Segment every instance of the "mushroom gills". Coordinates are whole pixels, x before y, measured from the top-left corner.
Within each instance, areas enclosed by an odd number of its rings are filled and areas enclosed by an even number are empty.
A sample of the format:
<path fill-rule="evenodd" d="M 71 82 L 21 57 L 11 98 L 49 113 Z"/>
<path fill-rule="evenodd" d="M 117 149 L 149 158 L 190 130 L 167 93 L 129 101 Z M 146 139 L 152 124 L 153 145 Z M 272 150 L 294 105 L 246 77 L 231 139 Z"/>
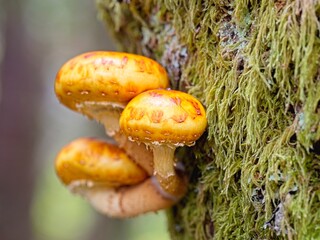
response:
<path fill-rule="evenodd" d="M 105 128 L 106 134 L 110 136 L 114 136 L 115 133 L 119 131 L 119 120 L 121 113 L 125 106 L 126 105 L 110 102 L 102 102 L 85 101 L 85 102 L 76 104 L 76 107 L 78 111 L 87 116 L 91 119 L 93 119 L 102 124 Z"/>

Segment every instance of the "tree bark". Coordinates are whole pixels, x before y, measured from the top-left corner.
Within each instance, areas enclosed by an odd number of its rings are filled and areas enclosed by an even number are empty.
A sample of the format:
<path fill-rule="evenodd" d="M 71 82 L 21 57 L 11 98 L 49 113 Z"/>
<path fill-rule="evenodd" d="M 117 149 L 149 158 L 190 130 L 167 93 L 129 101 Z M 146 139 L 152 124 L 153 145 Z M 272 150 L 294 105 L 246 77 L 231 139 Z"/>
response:
<path fill-rule="evenodd" d="M 319 16 L 320 2 L 308 0 L 286 1 L 271 1 L 267 0 L 255 1 L 209 1 L 201 0 L 131 1 L 97 0 L 101 18 L 112 30 L 121 50 L 139 53 L 157 60 L 166 68 L 171 78 L 172 88 L 187 91 L 201 100 L 207 109 L 208 128 L 206 133 L 190 151 L 185 151 L 182 155 L 190 175 L 190 184 L 188 193 L 183 200 L 168 213 L 170 233 L 173 239 L 315 239 L 320 237 L 320 160 L 320 62 Z"/>

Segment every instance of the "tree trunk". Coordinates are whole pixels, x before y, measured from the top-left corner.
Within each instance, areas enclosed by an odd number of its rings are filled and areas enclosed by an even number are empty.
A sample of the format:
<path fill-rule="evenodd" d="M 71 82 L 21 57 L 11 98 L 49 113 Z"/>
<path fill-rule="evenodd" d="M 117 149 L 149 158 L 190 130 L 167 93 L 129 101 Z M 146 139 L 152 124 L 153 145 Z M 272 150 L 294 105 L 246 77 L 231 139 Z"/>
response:
<path fill-rule="evenodd" d="M 277 0 L 245 1 L 165 0 L 133 1 L 97 0 L 101 19 L 111 28 L 121 50 L 138 53 L 155 59 L 166 68 L 171 78 L 172 88 L 187 91 L 203 102 L 207 110 L 208 128 L 206 133 L 191 150 L 183 155 L 185 164 L 190 171 L 190 184 L 188 193 L 182 201 L 168 212 L 170 234 L 173 239 L 320 239 L 320 142 L 320 47 L 319 30 L 320 1 L 303 0 L 291 1 Z"/>

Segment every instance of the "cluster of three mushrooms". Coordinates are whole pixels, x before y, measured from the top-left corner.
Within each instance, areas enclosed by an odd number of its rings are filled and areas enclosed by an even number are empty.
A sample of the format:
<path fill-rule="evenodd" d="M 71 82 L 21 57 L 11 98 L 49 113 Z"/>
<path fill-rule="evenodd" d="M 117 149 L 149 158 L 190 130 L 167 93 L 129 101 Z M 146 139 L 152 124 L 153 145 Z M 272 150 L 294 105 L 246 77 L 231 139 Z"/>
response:
<path fill-rule="evenodd" d="M 133 54 L 109 52 L 91 52 L 76 57 L 67 62 L 60 70 L 57 76 L 55 87 L 56 93 L 61 103 L 74 110 L 82 113 L 102 123 L 105 127 L 108 135 L 113 136 L 123 150 L 104 142 L 94 139 L 79 139 L 63 148 L 57 157 L 56 164 L 57 173 L 65 184 L 75 192 L 82 195 L 88 199 L 96 209 L 110 216 L 121 217 L 128 217 L 169 207 L 178 201 L 185 194 L 187 181 L 185 176 L 177 174 L 174 164 L 174 151 L 177 146 L 192 145 L 202 134 L 206 126 L 205 112 L 200 102 L 186 93 L 162 89 L 168 87 L 169 82 L 165 70 L 153 60 Z M 146 145 L 153 151 L 147 150 Z"/>

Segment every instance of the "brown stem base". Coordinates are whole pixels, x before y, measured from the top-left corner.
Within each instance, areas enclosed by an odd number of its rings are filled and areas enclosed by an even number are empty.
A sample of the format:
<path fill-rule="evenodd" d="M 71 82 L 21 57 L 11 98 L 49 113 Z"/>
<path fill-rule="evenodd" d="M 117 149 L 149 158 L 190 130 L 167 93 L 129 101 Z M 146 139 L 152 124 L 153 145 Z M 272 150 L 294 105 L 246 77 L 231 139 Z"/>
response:
<path fill-rule="evenodd" d="M 165 177 L 164 177 L 157 173 L 155 173 L 155 176 L 158 182 L 159 192 L 165 197 L 173 199 L 177 199 L 177 200 L 184 196 L 187 190 L 188 180 L 186 176 L 181 174 L 176 174 L 171 176 Z"/>
<path fill-rule="evenodd" d="M 175 204 L 178 201 L 175 199 L 170 199 L 163 196 L 155 185 L 154 182 L 154 177 L 150 177 L 150 178 L 140 184 L 128 187 L 123 187 L 116 189 L 109 189 L 98 187 L 89 188 L 81 195 L 89 201 L 96 210 L 111 217 L 121 218 L 125 218 L 132 217 L 145 213 L 150 212 L 156 212 L 156 211 L 168 208 Z"/>

